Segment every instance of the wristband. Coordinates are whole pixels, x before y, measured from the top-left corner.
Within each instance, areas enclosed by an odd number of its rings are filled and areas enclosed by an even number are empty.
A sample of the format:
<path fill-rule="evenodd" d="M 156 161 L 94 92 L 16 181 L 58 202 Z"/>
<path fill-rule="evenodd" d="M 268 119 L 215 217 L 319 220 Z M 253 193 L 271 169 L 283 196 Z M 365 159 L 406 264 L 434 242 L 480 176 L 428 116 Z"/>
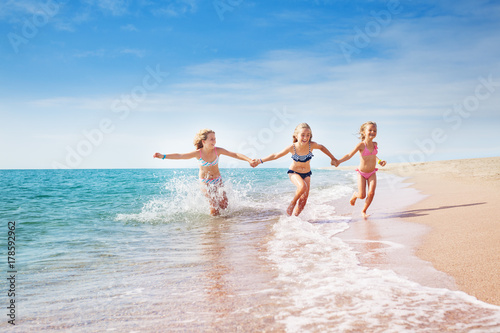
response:
<path fill-rule="evenodd" d="M 382 160 L 380 158 L 378 161 L 379 166 L 380 165 Z"/>
<path fill-rule="evenodd" d="M 261 158 L 260 161 L 262 165 L 263 163 L 262 159 Z"/>
<path fill-rule="evenodd" d="M 164 155 L 162 159 L 165 159 L 166 157 L 166 155 Z"/>

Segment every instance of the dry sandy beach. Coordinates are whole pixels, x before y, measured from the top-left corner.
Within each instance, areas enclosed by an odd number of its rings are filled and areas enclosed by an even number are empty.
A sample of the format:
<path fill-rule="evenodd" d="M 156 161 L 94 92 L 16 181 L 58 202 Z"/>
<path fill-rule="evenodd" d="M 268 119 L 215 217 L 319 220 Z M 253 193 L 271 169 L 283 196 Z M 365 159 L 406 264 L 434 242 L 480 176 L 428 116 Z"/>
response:
<path fill-rule="evenodd" d="M 500 218 L 497 213 L 500 196 L 500 157 L 486 158 L 441 161 L 412 164 L 389 164 L 380 170 L 404 177 L 416 189 L 426 196 L 425 198 L 397 214 L 399 220 L 426 225 L 430 227 L 417 244 L 412 244 L 418 257 L 431 263 L 438 270 L 454 278 L 457 288 L 485 302 L 500 305 Z M 341 167 L 347 169 L 352 167 Z"/>

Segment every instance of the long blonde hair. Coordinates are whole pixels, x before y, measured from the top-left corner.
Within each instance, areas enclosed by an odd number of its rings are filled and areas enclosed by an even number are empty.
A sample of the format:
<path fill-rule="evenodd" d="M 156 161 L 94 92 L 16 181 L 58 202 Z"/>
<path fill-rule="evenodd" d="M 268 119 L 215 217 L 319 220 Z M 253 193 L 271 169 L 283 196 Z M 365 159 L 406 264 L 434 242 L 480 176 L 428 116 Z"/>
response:
<path fill-rule="evenodd" d="M 313 136 L 312 134 L 312 130 L 308 124 L 306 123 L 302 123 L 298 125 L 297 126 L 294 131 L 293 136 L 293 143 L 298 142 L 297 136 L 298 132 L 302 129 L 308 129 L 311 131 L 311 135 L 310 140 L 311 141 Z"/>
<path fill-rule="evenodd" d="M 377 127 L 377 125 L 376 123 L 372 121 L 368 121 L 361 125 L 359 132 L 360 137 L 361 141 L 364 141 L 366 137 L 365 136 L 364 132 L 367 126 L 371 125 L 375 125 L 373 126 Z"/>
<path fill-rule="evenodd" d="M 195 147 L 198 149 L 199 149 L 203 148 L 203 144 L 202 141 L 207 140 L 209 134 L 212 133 L 216 134 L 215 133 L 213 130 L 209 129 L 201 129 L 196 135 L 193 142 Z"/>

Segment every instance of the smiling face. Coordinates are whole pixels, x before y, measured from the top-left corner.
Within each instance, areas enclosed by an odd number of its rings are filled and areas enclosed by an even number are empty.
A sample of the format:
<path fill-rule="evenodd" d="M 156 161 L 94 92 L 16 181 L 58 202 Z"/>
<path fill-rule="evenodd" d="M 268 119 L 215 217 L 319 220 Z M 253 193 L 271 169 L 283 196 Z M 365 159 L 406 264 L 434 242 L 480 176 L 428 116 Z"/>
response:
<path fill-rule="evenodd" d="M 361 141 L 365 141 L 367 139 L 373 140 L 376 136 L 377 132 L 377 125 L 376 123 L 372 121 L 368 121 L 368 122 L 363 123 L 360 128 L 359 133 Z"/>
<path fill-rule="evenodd" d="M 373 124 L 371 124 L 366 126 L 363 134 L 366 139 L 371 140 L 375 139 L 375 138 L 377 134 L 377 126 Z"/>
<path fill-rule="evenodd" d="M 311 135 L 311 130 L 307 128 L 301 128 L 296 134 L 296 138 L 298 143 L 301 144 L 307 144 L 310 142 L 312 134 Z"/>
<path fill-rule="evenodd" d="M 311 141 L 312 137 L 312 131 L 310 127 L 307 123 L 300 123 L 295 129 L 293 135 L 293 142 L 299 142 L 299 144 L 308 143 Z"/>
<path fill-rule="evenodd" d="M 207 139 L 206 140 L 202 140 L 203 146 L 203 147 L 211 149 L 215 148 L 216 140 L 215 134 L 216 133 L 212 132 L 207 135 Z"/>

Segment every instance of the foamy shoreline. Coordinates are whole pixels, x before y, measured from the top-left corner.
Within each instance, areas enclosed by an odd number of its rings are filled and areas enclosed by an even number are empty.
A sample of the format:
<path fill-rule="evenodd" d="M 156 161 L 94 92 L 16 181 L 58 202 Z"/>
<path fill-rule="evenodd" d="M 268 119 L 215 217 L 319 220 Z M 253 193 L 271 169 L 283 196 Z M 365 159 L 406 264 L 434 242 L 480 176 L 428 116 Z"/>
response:
<path fill-rule="evenodd" d="M 426 197 L 397 214 L 398 221 L 417 223 L 428 226 L 430 230 L 424 234 L 420 242 L 408 245 L 413 246 L 418 257 L 431 263 L 436 269 L 453 277 L 459 289 L 485 302 L 500 305 L 500 229 L 500 220 L 495 213 L 496 209 L 495 204 L 500 198 L 500 157 L 427 162 L 414 164 L 389 164 L 380 170 L 405 178 L 407 182 Z M 374 221 L 380 218 L 388 218 L 375 214 L 368 219 Z M 378 188 L 374 203 L 380 200 L 380 192 Z M 352 170 L 356 167 L 339 167 L 344 170 Z"/>

